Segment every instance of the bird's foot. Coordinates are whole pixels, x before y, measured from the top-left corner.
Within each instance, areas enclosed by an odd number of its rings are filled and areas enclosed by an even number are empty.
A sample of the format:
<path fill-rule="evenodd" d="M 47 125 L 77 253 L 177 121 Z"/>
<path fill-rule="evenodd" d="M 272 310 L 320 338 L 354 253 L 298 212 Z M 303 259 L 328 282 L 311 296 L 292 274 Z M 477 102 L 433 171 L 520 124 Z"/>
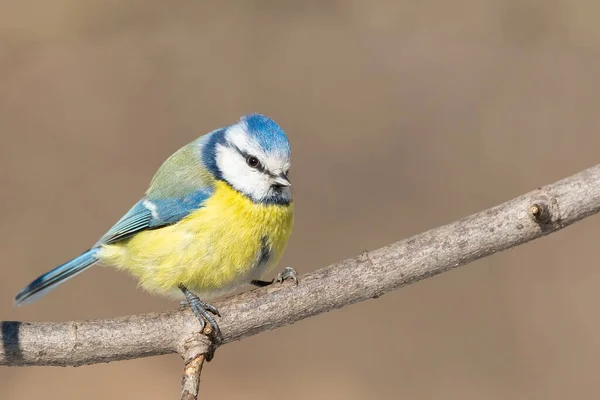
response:
<path fill-rule="evenodd" d="M 221 316 L 217 308 L 210 304 L 203 301 L 197 296 L 186 288 L 182 286 L 180 288 L 185 296 L 187 305 L 189 305 L 192 311 L 200 323 L 202 332 L 213 337 L 214 340 L 219 341 L 223 338 L 219 327 L 213 315 L 215 316 L 222 317 Z M 205 330 L 207 321 L 210 326 L 210 330 L 208 332 Z M 183 300 L 180 305 L 180 308 L 186 308 Z"/>
<path fill-rule="evenodd" d="M 286 280 L 290 279 L 294 281 L 295 285 L 298 285 L 298 275 L 296 271 L 291 267 L 285 267 L 284 270 L 277 275 L 276 278 L 270 281 L 256 280 L 252 280 L 250 284 L 260 287 L 268 286 L 276 282 L 282 283 Z"/>
<path fill-rule="evenodd" d="M 198 319 L 201 325 L 202 331 L 209 334 L 211 334 L 216 338 L 221 338 L 222 336 L 220 329 L 213 315 L 217 316 L 221 316 L 217 309 L 213 306 L 203 301 L 197 297 L 191 300 L 189 304 L 192 311 Z M 206 321 L 210 326 L 210 331 L 206 332 Z"/>
<path fill-rule="evenodd" d="M 275 279 L 275 282 L 282 283 L 286 280 L 290 279 L 294 281 L 295 285 L 298 285 L 298 275 L 296 271 L 291 267 L 287 266 L 289 267 L 285 267 L 283 271 L 279 273 L 278 274 Z"/>

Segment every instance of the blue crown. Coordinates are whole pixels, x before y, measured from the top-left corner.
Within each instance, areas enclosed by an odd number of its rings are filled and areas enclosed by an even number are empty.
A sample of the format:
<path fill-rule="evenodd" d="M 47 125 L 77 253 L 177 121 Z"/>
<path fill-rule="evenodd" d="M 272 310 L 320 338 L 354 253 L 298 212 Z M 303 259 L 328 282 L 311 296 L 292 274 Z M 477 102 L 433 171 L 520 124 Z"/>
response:
<path fill-rule="evenodd" d="M 248 126 L 248 134 L 255 138 L 259 145 L 268 152 L 277 152 L 289 157 L 290 155 L 290 145 L 285 133 L 273 119 L 260 114 L 250 114 L 241 118 L 241 122 L 243 122 Z"/>

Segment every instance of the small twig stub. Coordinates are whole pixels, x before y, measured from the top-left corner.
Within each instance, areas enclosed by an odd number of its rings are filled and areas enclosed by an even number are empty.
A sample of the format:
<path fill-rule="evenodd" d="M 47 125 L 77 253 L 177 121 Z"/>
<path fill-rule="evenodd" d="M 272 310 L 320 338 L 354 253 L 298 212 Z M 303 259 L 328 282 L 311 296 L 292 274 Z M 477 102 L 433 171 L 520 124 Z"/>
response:
<path fill-rule="evenodd" d="M 196 400 L 198 397 L 200 381 L 200 377 L 205 358 L 203 354 L 198 354 L 186 360 L 182 382 L 182 391 L 181 400 Z"/>
<path fill-rule="evenodd" d="M 552 196 L 550 190 L 541 188 L 531 202 L 529 208 L 529 215 L 534 222 L 540 227 L 543 233 L 548 233 L 551 231 L 556 230 L 561 228 L 561 215 L 557 197 Z"/>
<path fill-rule="evenodd" d="M 535 221 L 539 223 L 548 223 L 550 220 L 550 213 L 549 208 L 546 203 L 542 202 L 536 202 L 531 205 L 530 209 L 530 213 Z"/>

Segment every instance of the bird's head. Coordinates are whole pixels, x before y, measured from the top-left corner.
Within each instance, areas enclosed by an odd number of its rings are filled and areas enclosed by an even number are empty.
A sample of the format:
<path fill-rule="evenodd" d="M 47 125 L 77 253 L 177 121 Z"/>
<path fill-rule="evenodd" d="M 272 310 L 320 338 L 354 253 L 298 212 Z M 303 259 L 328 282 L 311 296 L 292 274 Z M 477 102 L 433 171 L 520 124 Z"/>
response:
<path fill-rule="evenodd" d="M 217 177 L 225 181 L 235 189 L 244 194 L 256 202 L 265 203 L 288 204 L 292 201 L 291 185 L 288 175 L 290 167 L 290 147 L 286 134 L 271 118 L 258 114 L 252 114 L 242 117 L 238 123 L 230 126 L 221 131 L 218 139 L 214 144 L 213 155 L 213 163 Z"/>

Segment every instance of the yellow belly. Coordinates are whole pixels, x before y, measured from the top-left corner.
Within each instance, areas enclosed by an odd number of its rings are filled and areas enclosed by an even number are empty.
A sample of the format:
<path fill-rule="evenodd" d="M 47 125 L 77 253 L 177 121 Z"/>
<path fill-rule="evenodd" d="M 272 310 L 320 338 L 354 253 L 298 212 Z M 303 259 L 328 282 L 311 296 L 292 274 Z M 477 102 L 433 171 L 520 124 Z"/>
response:
<path fill-rule="evenodd" d="M 143 231 L 126 241 L 102 247 L 99 256 L 101 263 L 126 270 L 139 279 L 140 285 L 149 291 L 167 295 L 177 295 L 179 285 L 183 285 L 204 298 L 215 297 L 253 279 L 258 279 L 271 270 L 280 261 L 293 227 L 293 206 L 256 204 L 221 181 L 217 182 L 214 194 L 205 202 L 204 206 L 175 224 L 154 230 Z"/>

